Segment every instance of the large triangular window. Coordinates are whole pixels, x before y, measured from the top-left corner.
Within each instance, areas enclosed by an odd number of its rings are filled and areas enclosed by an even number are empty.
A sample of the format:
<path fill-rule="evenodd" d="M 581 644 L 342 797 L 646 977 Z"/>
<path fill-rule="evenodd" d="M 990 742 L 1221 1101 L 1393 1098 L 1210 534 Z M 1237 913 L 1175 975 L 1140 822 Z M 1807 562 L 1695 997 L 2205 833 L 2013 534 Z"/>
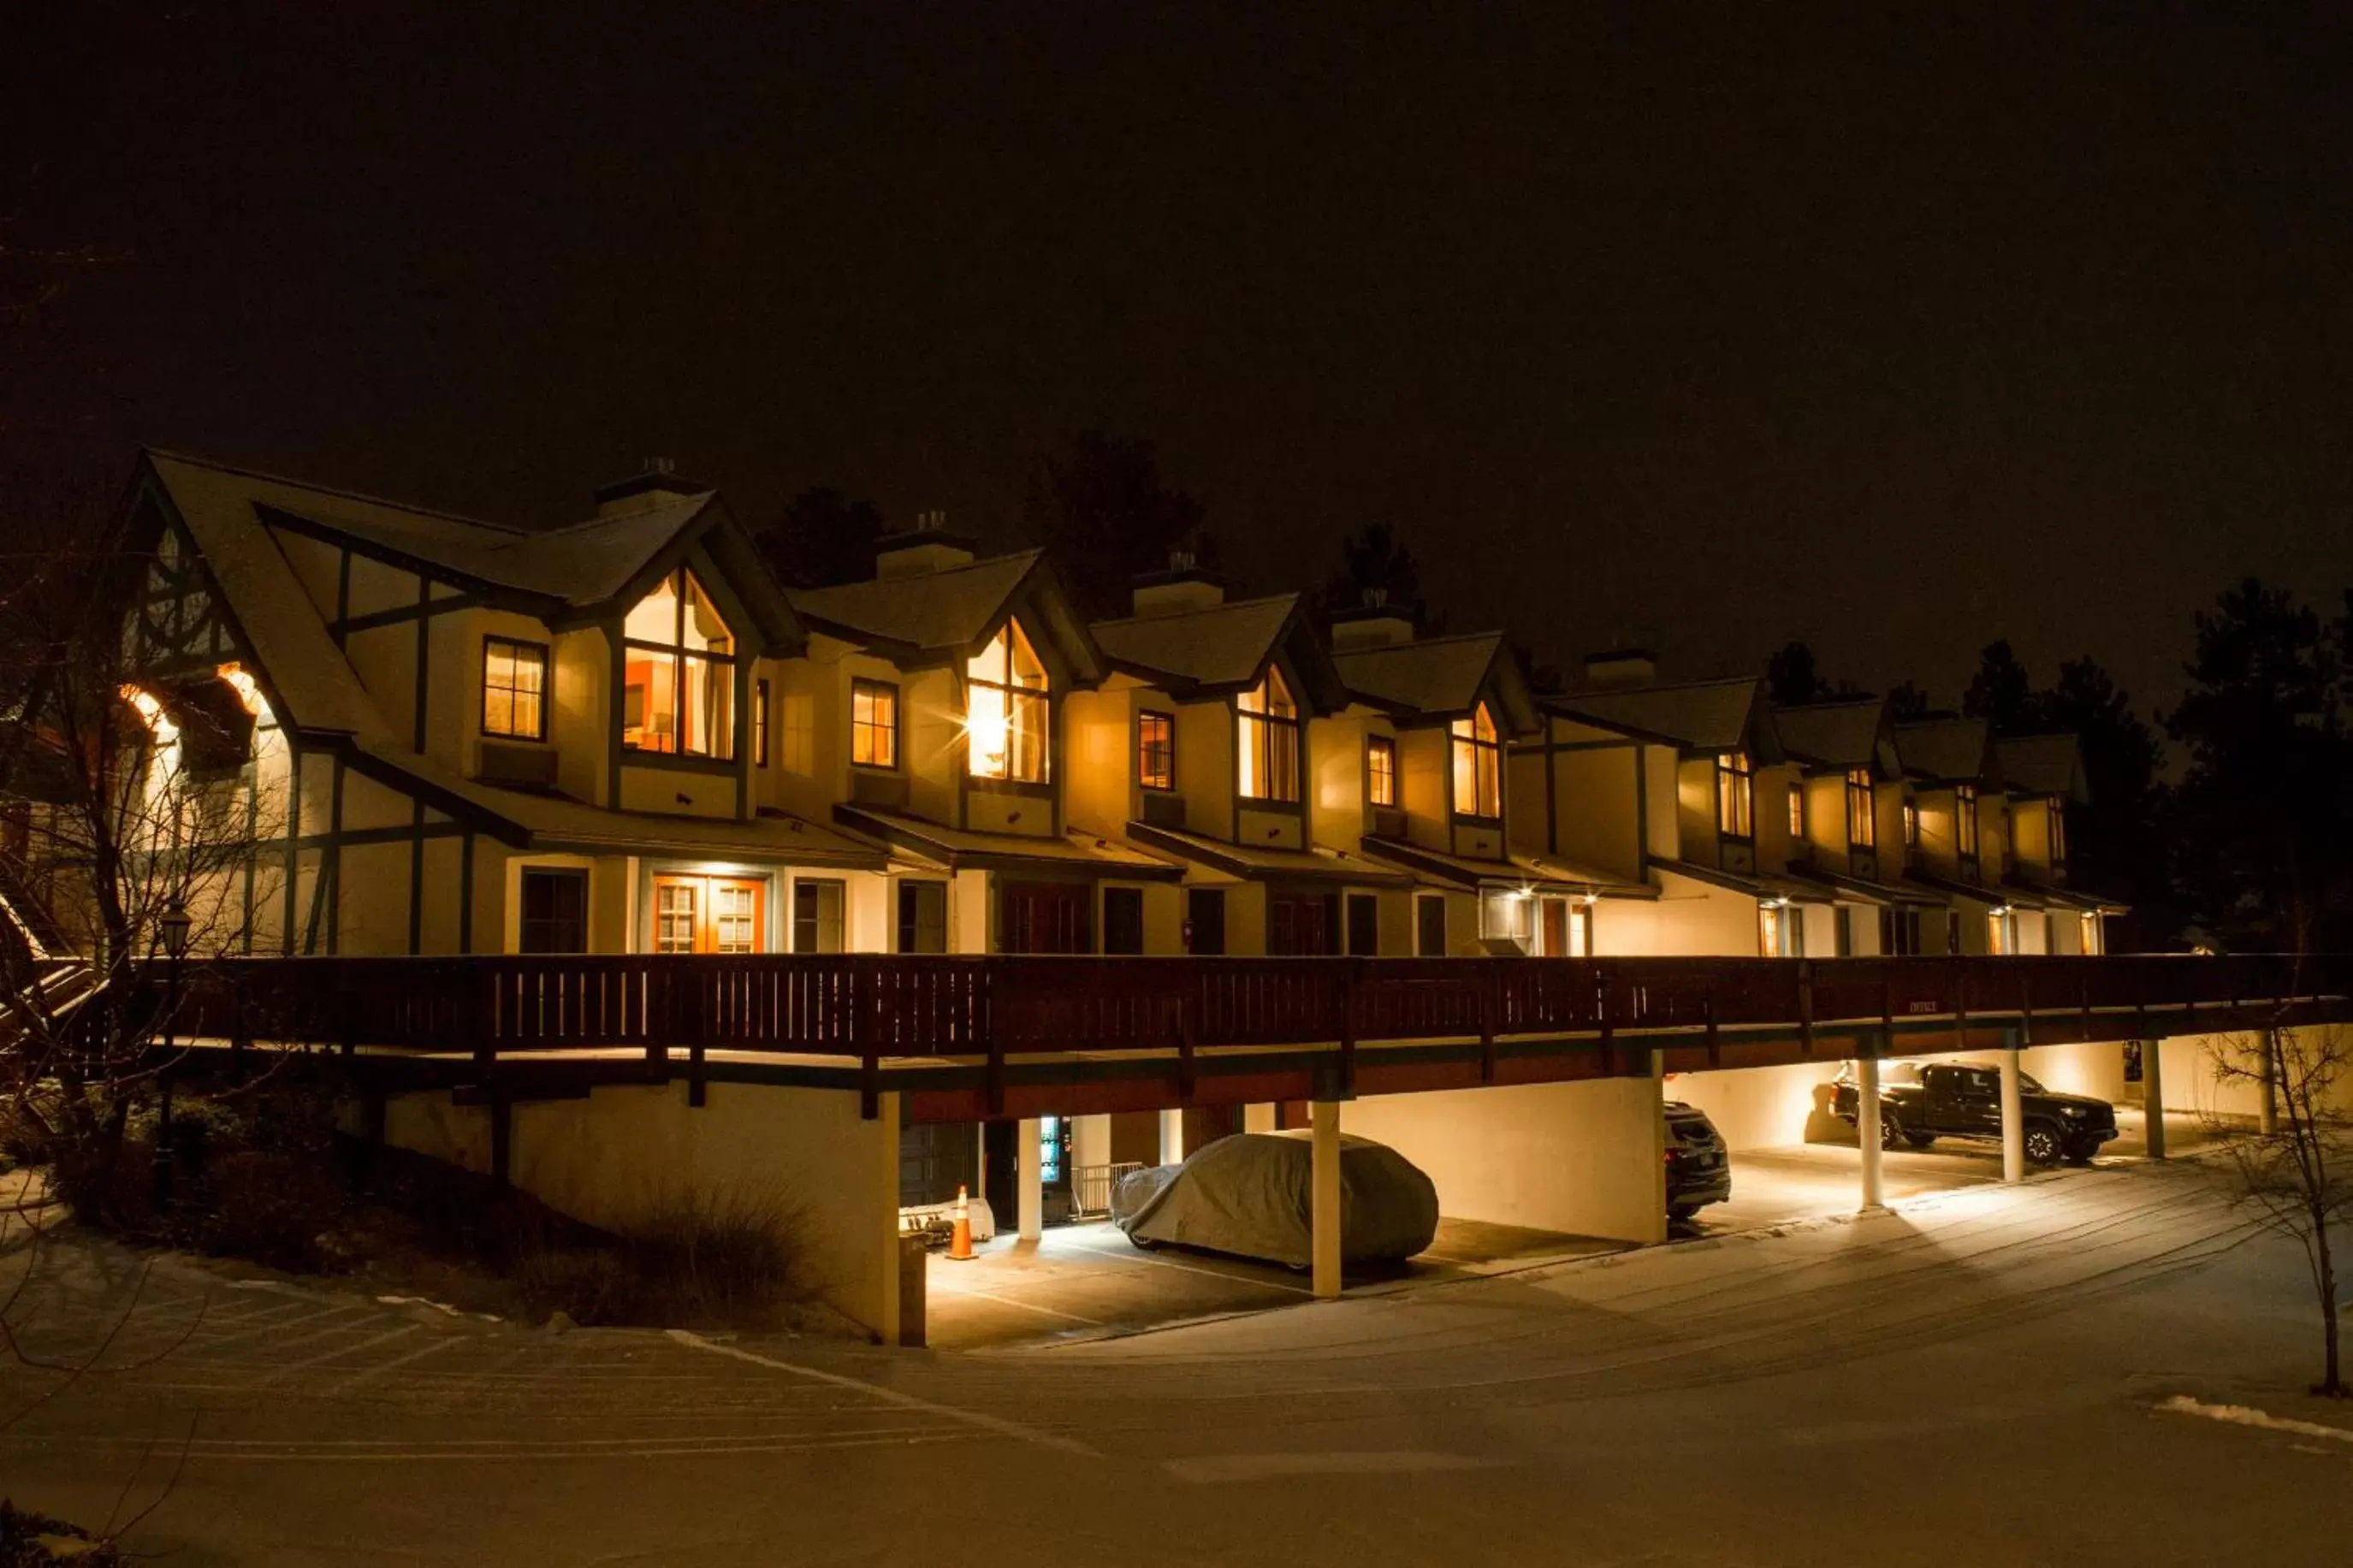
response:
<path fill-rule="evenodd" d="M 733 635 L 716 605 L 691 571 L 682 569 L 669 575 L 629 611 L 625 622 L 625 675 L 621 720 L 623 747 L 638 752 L 729 759 L 734 755 L 735 662 Z"/>

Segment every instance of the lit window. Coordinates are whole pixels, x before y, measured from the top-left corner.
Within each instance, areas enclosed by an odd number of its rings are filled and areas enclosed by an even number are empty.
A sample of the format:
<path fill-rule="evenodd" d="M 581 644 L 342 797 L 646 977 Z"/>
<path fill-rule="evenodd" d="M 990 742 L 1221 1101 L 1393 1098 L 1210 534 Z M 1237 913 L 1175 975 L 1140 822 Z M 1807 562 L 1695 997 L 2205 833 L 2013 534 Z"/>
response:
<path fill-rule="evenodd" d="M 755 681 L 754 696 L 754 735 L 753 743 L 755 765 L 765 768 L 769 763 L 770 689 L 768 680 L 764 678 Z"/>
<path fill-rule="evenodd" d="M 548 653 L 545 646 L 493 637 L 485 638 L 482 731 L 486 736 L 537 741 L 546 739 L 544 701 Z"/>
<path fill-rule="evenodd" d="M 1298 801 L 1300 785 L 1300 729 L 1297 710 L 1279 670 L 1271 668 L 1259 686 L 1237 699 L 1240 794 L 1246 798 L 1286 803 Z"/>
<path fill-rule="evenodd" d="M 2080 952 L 2087 955 L 2097 955 L 2103 951 L 2102 942 L 2103 932 L 2099 915 L 2086 910 L 2079 916 Z"/>
<path fill-rule="evenodd" d="M 1956 841 L 1957 853 L 1964 858 L 1975 858 L 1979 849 L 1979 828 L 1978 810 L 1978 794 L 1974 785 L 1961 784 L 1956 787 Z"/>
<path fill-rule="evenodd" d="M 1792 782 L 1788 788 L 1788 832 L 1792 840 L 1802 843 L 1807 836 L 1805 800 L 1805 787 L 1802 782 Z"/>
<path fill-rule="evenodd" d="M 1172 714 L 1146 711 L 1139 714 L 1138 730 L 1138 775 L 1141 787 L 1159 791 L 1174 789 L 1174 722 Z"/>
<path fill-rule="evenodd" d="M 2063 865 L 2066 858 L 2066 847 L 2063 797 L 2054 795 L 2049 798 L 2046 807 L 2048 847 L 2048 860 L 2052 866 Z"/>
<path fill-rule="evenodd" d="M 898 766 L 898 690 L 894 684 L 856 678 L 851 682 L 852 763 L 858 765 L 889 769 Z"/>
<path fill-rule="evenodd" d="M 1498 890 L 1486 892 L 1480 900 L 1481 936 L 1484 939 L 1512 941 L 1525 948 L 1529 939 L 1533 900 L 1519 892 Z"/>
<path fill-rule="evenodd" d="M 1766 958 L 1800 958 L 1804 957 L 1803 916 L 1799 907 L 1790 904 L 1760 904 L 1759 909 L 1759 953 Z"/>
<path fill-rule="evenodd" d="M 1376 735 L 1368 738 L 1366 743 L 1366 761 L 1369 801 L 1375 806 L 1394 806 L 1397 803 L 1397 756 L 1395 741 L 1392 737 Z"/>
<path fill-rule="evenodd" d="M 1750 761 L 1743 752 L 1720 753 L 1716 764 L 1720 834 L 1726 837 L 1746 839 L 1753 837 L 1753 779 Z"/>
<path fill-rule="evenodd" d="M 1847 773 L 1845 785 L 1848 842 L 1852 847 L 1869 848 L 1875 845 L 1875 812 L 1873 777 L 1868 768 L 1854 768 Z"/>
<path fill-rule="evenodd" d="M 1919 817 L 1917 805 L 1907 800 L 1902 806 L 1902 835 L 1904 843 L 1907 850 L 1917 847 L 1919 837 Z"/>
<path fill-rule="evenodd" d="M 1049 716 L 1047 675 L 1019 623 L 1009 620 L 984 649 L 968 661 L 966 674 L 969 690 L 966 726 L 969 772 L 976 777 L 1029 783 L 1040 783 L 1046 778 Z"/>
<path fill-rule="evenodd" d="M 2016 954 L 2018 942 L 2016 916 L 2009 910 L 1989 912 L 1988 919 L 1988 952 L 1992 956 L 2008 956 Z"/>
<path fill-rule="evenodd" d="M 735 673 L 732 635 L 713 603 L 691 570 L 671 574 L 629 612 L 625 623 L 624 746 L 636 751 L 728 759 L 733 756 Z"/>
<path fill-rule="evenodd" d="M 1500 748 L 1497 732 L 1489 708 L 1482 701 L 1470 718 L 1454 721 L 1451 727 L 1453 764 L 1454 808 L 1457 815 L 1490 819 L 1500 818 Z"/>

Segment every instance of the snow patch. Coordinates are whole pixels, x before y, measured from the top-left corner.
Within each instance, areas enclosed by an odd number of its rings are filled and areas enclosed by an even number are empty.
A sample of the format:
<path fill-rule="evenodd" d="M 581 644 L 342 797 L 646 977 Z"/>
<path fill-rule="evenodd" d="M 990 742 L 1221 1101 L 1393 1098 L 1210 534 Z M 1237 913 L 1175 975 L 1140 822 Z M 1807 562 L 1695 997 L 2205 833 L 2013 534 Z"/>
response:
<path fill-rule="evenodd" d="M 2162 1401 L 2156 1408 L 2165 1412 L 2200 1416 L 2203 1418 L 2345 1443 L 2353 1443 L 2353 1430 L 2290 1417 L 2276 1416 L 2249 1406 L 2207 1404 L 2186 1394 L 2178 1394 Z"/>

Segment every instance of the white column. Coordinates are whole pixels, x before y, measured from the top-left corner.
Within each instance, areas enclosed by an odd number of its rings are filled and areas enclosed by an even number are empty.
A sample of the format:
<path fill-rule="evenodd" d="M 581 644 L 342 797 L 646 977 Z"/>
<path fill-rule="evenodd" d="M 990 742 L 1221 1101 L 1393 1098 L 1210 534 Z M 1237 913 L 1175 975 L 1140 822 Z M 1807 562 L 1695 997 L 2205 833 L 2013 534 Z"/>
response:
<path fill-rule="evenodd" d="M 2153 1039 L 2141 1041 L 2141 1051 L 2146 1127 L 2145 1144 L 2147 1157 L 2152 1160 L 2165 1160 L 2167 1155 L 2161 1060 L 2163 1040 Z"/>
<path fill-rule="evenodd" d="M 1312 1142 L 1311 1225 L 1314 1295 L 1320 1300 L 1336 1300 L 1342 1293 L 1342 1230 L 1339 1126 L 1340 1107 L 1337 1101 L 1317 1100 L 1311 1103 Z"/>
<path fill-rule="evenodd" d="M 2013 1047 L 2001 1050 L 2000 1065 L 2003 1180 L 2007 1183 L 2021 1182 L 2025 1173 L 2022 1117 L 2021 1096 L 2021 1050 Z"/>
<path fill-rule="evenodd" d="M 1018 1121 L 1016 1148 L 1018 1237 L 1029 1242 L 1040 1238 L 1042 1227 L 1041 1142 L 1039 1120 L 1032 1118 Z"/>
<path fill-rule="evenodd" d="M 1185 1158 L 1184 1141 L 1184 1112 L 1180 1110 L 1164 1110 L 1159 1114 L 1159 1162 L 1164 1164 L 1177 1164 Z"/>
<path fill-rule="evenodd" d="M 1882 1111 L 1879 1060 L 1865 1056 L 1856 1060 L 1858 1129 L 1860 1142 L 1862 1206 L 1866 1211 L 1884 1207 L 1882 1163 Z"/>

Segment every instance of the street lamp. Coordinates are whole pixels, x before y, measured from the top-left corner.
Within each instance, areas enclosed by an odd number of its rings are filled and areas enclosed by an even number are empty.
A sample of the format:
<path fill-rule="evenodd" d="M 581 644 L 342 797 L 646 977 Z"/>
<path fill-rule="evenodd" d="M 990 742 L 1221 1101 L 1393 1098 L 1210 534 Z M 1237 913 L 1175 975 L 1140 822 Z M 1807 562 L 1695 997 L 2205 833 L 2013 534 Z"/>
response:
<path fill-rule="evenodd" d="M 188 944 L 192 921 L 182 900 L 174 896 L 158 921 L 166 954 L 175 966 L 185 956 Z"/>

